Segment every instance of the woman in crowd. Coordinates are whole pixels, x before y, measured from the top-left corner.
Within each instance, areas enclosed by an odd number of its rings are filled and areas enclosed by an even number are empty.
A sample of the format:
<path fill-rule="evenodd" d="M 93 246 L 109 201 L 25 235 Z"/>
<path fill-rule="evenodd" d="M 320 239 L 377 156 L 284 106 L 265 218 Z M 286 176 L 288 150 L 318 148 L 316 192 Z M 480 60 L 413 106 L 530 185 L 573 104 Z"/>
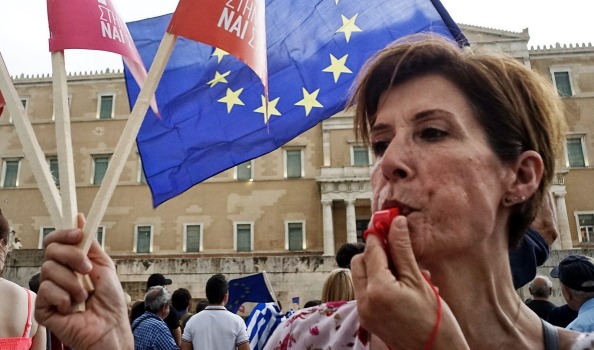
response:
<path fill-rule="evenodd" d="M 8 245 L 10 233 L 10 228 L 7 220 L 0 210 L 0 294 L 3 296 L 0 299 L 0 308 L 2 312 L 0 315 L 0 349 L 15 350 L 34 349 L 41 350 L 46 348 L 46 332 L 44 327 L 40 325 L 33 317 L 34 305 L 36 296 L 34 292 L 23 288 L 16 284 L 1 277 L 6 267 L 6 260 L 8 252 Z"/>
<path fill-rule="evenodd" d="M 309 347 L 339 349 L 467 349 L 584 349 L 580 342 L 587 336 L 545 324 L 523 303 L 514 290 L 508 256 L 509 250 L 517 245 L 530 224 L 551 184 L 564 130 L 561 102 L 548 82 L 514 59 L 462 50 L 450 42 L 431 34 L 405 38 L 378 53 L 360 74 L 350 105 L 356 108 L 355 124 L 357 134 L 372 145 L 377 160 L 371 175 L 374 212 L 397 207 L 401 213 L 390 224 L 385 247 L 380 233 L 369 234 L 365 251 L 353 259 L 351 266 L 355 288 L 356 302 L 329 303 L 302 310 L 278 327 L 267 345 L 267 349 L 299 349 Z M 79 230 L 61 230 L 48 235 L 37 317 L 51 329 L 58 328 L 58 320 L 74 319 L 70 306 L 86 299 L 88 306 L 100 301 L 99 289 L 89 298 L 70 270 L 89 273 L 92 263 L 91 279 L 106 258 L 93 249 L 88 258 L 69 246 L 81 239 Z M 109 317 L 97 314 L 88 316 L 103 318 L 103 329 L 113 338 L 127 339 L 129 328 L 115 332 Z M 82 345 L 90 344 L 78 333 L 90 332 L 73 324 L 67 332 Z M 61 274 L 44 274 L 50 267 L 61 268 Z M 394 272 L 389 267 L 389 259 L 395 265 Z M 125 316 L 124 306 L 116 311 Z"/>
<path fill-rule="evenodd" d="M 336 301 L 349 301 L 355 299 L 353 282 L 350 269 L 344 268 L 337 268 L 330 272 L 325 281 L 323 287 L 321 301 L 322 303 Z"/>
<path fill-rule="evenodd" d="M 443 39 L 417 35 L 379 52 L 360 77 L 352 102 L 356 107 L 356 133 L 371 144 L 376 156 L 376 164 L 372 172 L 373 211 L 398 207 L 401 214 L 391 224 L 388 238 L 389 252 L 387 256 L 380 241 L 372 235 L 363 254 L 354 258 L 352 267 L 361 324 L 393 348 L 418 348 L 439 339 L 439 308 L 448 306 L 456 318 L 468 347 L 475 349 L 553 349 L 557 343 L 564 349 L 569 349 L 578 334 L 552 327 L 543 322 L 525 306 L 514 290 L 508 257 L 509 249 L 517 246 L 536 214 L 553 180 L 556 158 L 562 148 L 564 125 L 561 101 L 548 82 L 515 59 L 461 50 Z M 435 298 L 435 291 L 422 275 L 420 270 L 426 270 L 442 299 Z M 388 268 L 388 259 L 392 259 L 397 269 L 396 277 Z M 390 317 L 378 318 L 378 312 Z"/>

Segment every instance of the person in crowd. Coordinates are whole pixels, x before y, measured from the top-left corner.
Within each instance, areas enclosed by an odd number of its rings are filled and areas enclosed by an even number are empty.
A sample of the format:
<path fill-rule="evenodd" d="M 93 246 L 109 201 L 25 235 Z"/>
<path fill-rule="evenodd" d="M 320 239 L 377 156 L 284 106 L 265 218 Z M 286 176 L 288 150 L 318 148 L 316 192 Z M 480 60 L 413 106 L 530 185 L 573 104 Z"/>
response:
<path fill-rule="evenodd" d="M 179 324 L 181 329 L 182 335 L 185 325 L 185 321 L 193 315 L 189 311 L 189 309 L 192 298 L 191 294 L 188 289 L 183 288 L 179 288 L 174 291 L 172 295 L 171 302 L 173 307 L 176 311 L 179 318 Z"/>
<path fill-rule="evenodd" d="M 354 256 L 351 265 L 357 301 L 337 307 L 326 324 L 318 319 L 308 323 L 304 314 L 295 314 L 291 326 L 277 328 L 269 343 L 271 350 L 289 336 L 295 344 L 325 348 L 337 313 L 342 322 L 332 345 L 354 333 L 354 347 L 363 346 L 369 337 L 357 332 L 359 324 L 393 349 L 439 348 L 444 349 L 550 349 L 555 343 L 568 350 L 579 334 L 554 327 L 541 319 L 524 304 L 515 291 L 509 259 L 510 250 L 515 249 L 540 209 L 554 176 L 555 161 L 560 153 L 565 129 L 562 103 L 549 82 L 513 58 L 466 49 L 436 35 L 418 35 L 405 38 L 379 52 L 360 74 L 348 107 L 354 108 L 356 134 L 372 147 L 376 160 L 371 176 L 373 194 L 372 212 L 398 207 L 400 214 L 389 224 L 386 247 L 379 232 L 368 235 L 364 253 Z M 316 321 L 321 339 L 304 331 Z M 352 313 L 358 314 L 354 326 L 346 322 Z M 389 259 L 396 270 L 389 269 Z"/>
<path fill-rule="evenodd" d="M 244 320 L 239 316 L 228 311 L 225 307 L 229 297 L 228 290 L 228 283 L 225 277 L 221 274 L 217 274 L 210 277 L 206 284 L 205 290 L 209 305 L 201 312 L 192 317 L 188 322 L 182 336 L 182 350 L 203 349 L 232 350 L 250 350 L 249 340 Z"/>
<path fill-rule="evenodd" d="M 314 306 L 320 305 L 321 304 L 321 300 L 317 299 L 315 300 L 311 300 L 307 301 L 304 305 L 304 308 L 308 308 Z"/>
<path fill-rule="evenodd" d="M 541 275 L 537 275 L 534 280 L 530 284 L 529 289 L 532 299 L 526 301 L 526 305 L 538 315 L 541 319 L 547 320 L 550 311 L 557 306 L 548 300 L 552 292 L 552 281 L 545 276 Z"/>
<path fill-rule="evenodd" d="M 336 262 L 339 268 L 345 268 L 350 269 L 351 260 L 354 256 L 363 252 L 365 248 L 365 243 L 361 242 L 348 242 L 341 245 L 337 251 L 335 257 Z"/>
<path fill-rule="evenodd" d="M 537 266 L 540 266 L 548 260 L 550 247 L 558 236 L 556 211 L 552 193 L 549 191 L 545 195 L 535 217 L 519 245 L 509 251 L 509 258 L 512 271 L 512 277 L 515 289 L 519 289 L 534 279 L 536 275 Z"/>
<path fill-rule="evenodd" d="M 194 314 L 190 314 L 183 322 L 182 329 L 185 329 L 186 325 L 190 318 L 191 318 L 196 314 L 197 314 L 205 309 L 209 304 L 208 305 L 208 300 L 204 299 L 201 299 L 196 303 L 195 312 Z"/>
<path fill-rule="evenodd" d="M 368 235 L 364 253 L 355 256 L 351 263 L 356 301 L 326 304 L 301 310 L 278 327 L 266 345 L 266 349 L 302 348 L 365 349 L 388 346 L 392 349 L 585 349 L 591 346 L 593 336 L 551 326 L 529 309 L 515 292 L 508 254 L 519 242 L 533 220 L 554 177 L 555 160 L 561 149 L 564 132 L 562 103 L 549 82 L 513 58 L 458 48 L 455 44 L 437 36 L 428 34 L 407 37 L 380 51 L 361 71 L 348 107 L 355 108 L 355 132 L 372 146 L 376 160 L 371 176 L 373 212 L 398 207 L 401 214 L 389 224 L 386 246 L 375 231 Z M 117 281 L 102 276 L 116 276 L 113 264 L 95 243 L 87 257 L 73 245 L 80 241 L 81 230 L 57 230 L 45 238 L 46 252 L 36 313 L 39 321 L 87 348 L 95 349 L 95 336 L 102 333 L 102 343 L 128 340 L 130 330 L 116 327 L 113 319 L 125 318 L 124 301 L 108 300 L 113 305 L 104 305 L 110 288 L 122 288 Z M 74 322 L 80 315 L 72 314 L 72 305 L 85 300 L 88 308 L 82 315 L 104 321 L 100 328 L 89 330 Z M 97 289 L 90 296 L 74 277 L 74 271 L 89 274 Z M 110 309 L 108 314 L 88 305 L 100 305 Z M 61 273 L 43 274 L 49 266 Z M 71 327 L 60 329 L 59 322 L 70 322 Z M 389 268 L 389 260 L 393 261 L 394 271 Z M 96 270 L 104 273 L 99 280 Z"/>
<path fill-rule="evenodd" d="M 570 308 L 568 304 L 563 304 L 565 305 L 558 306 L 551 310 L 548 315 L 547 320 L 550 324 L 563 328 L 565 328 L 578 316 L 578 312 Z"/>
<path fill-rule="evenodd" d="M 334 301 L 349 301 L 355 299 L 353 283 L 350 270 L 346 268 L 338 268 L 330 272 L 325 281 L 323 287 L 321 301 L 322 303 Z"/>
<path fill-rule="evenodd" d="M 0 299 L 0 308 L 2 312 L 0 316 L 0 349 L 27 349 L 46 350 L 46 328 L 39 324 L 37 320 L 33 317 L 36 294 L 29 290 L 21 287 L 15 283 L 7 280 L 3 276 L 6 266 L 6 261 L 9 249 L 10 224 L 0 209 L 0 294 L 3 296 Z"/>
<path fill-rule="evenodd" d="M 594 332 L 594 259 L 583 255 L 569 255 L 560 262 L 551 272 L 551 276 L 559 279 L 561 286 L 562 293 L 569 307 L 578 312 L 578 316 L 565 328 L 581 332 Z"/>
<path fill-rule="evenodd" d="M 174 308 L 170 304 L 170 312 L 164 320 L 168 327 L 178 347 L 181 346 L 181 327 L 180 327 L 178 314 Z M 172 284 L 172 280 L 167 278 L 163 275 L 159 273 L 151 274 L 147 280 L 146 287 L 147 293 L 149 289 L 154 286 L 162 286 L 164 287 Z M 140 302 L 133 305 L 130 315 L 130 323 L 134 322 L 135 319 L 144 314 L 145 310 L 145 306 L 144 302 Z"/>
<path fill-rule="evenodd" d="M 169 329 L 163 320 L 166 318 L 170 311 L 170 305 L 171 295 L 165 287 L 161 286 L 154 286 L 149 288 L 144 298 L 145 310 L 144 314 L 134 320 L 131 327 L 134 337 L 134 346 L 135 350 L 151 350 L 155 349 L 166 350 L 172 350 L 179 349 L 174 340 Z"/>

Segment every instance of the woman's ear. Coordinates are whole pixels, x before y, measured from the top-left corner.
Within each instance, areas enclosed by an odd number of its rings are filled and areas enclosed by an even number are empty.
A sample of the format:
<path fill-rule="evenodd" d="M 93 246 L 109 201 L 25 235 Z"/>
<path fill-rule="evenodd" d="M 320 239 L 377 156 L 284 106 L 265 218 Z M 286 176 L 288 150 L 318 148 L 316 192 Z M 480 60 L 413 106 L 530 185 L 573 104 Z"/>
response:
<path fill-rule="evenodd" d="M 507 190 L 507 196 L 513 198 L 528 198 L 534 194 L 540 185 L 544 170 L 544 165 L 541 157 L 536 151 L 529 150 L 522 153 L 514 163 L 513 168 L 515 175 Z M 512 204 L 512 205 L 518 202 L 514 200 Z"/>

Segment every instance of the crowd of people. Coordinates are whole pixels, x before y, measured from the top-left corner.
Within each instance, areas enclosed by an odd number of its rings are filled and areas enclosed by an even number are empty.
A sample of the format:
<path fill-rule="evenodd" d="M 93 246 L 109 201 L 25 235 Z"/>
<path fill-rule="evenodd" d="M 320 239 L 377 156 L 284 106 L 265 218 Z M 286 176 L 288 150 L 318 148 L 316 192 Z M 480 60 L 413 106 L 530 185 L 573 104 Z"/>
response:
<path fill-rule="evenodd" d="M 355 256 L 340 259 L 340 267 L 328 276 L 320 304 L 302 309 L 277 323 L 265 342 L 265 350 L 318 348 L 347 349 L 592 349 L 594 321 L 594 265 L 590 258 L 571 254 L 550 273 L 559 279 L 568 307 L 579 314 L 566 328 L 553 326 L 519 298 L 516 288 L 533 280 L 535 297 L 543 281 L 535 270 L 548 256 L 548 248 L 556 236 L 556 231 L 538 226 L 555 219 L 547 202 L 565 130 L 562 103 L 549 82 L 514 58 L 460 48 L 454 43 L 437 35 L 423 34 L 403 38 L 377 53 L 359 74 L 349 105 L 355 112 L 355 134 L 373 149 L 376 161 L 371 174 L 373 212 L 397 208 L 400 214 L 391 221 L 385 234 L 371 230 L 363 247 L 350 247 Z M 229 287 L 223 275 L 213 275 L 205 285 L 208 307 L 188 319 L 182 333 L 179 321 L 185 310 L 171 310 L 171 296 L 165 286 L 171 283 L 161 275 L 159 285 L 148 285 L 144 301 L 130 326 L 125 298 L 112 261 L 94 241 L 87 255 L 75 246 L 82 238 L 81 229 L 62 229 L 49 234 L 44 242 L 46 250 L 35 308 L 34 338 L 45 339 L 44 326 L 74 349 L 141 349 L 144 344 L 158 341 L 162 349 L 255 349 L 242 318 L 225 310 Z M 27 313 L 22 311 L 22 320 L 12 317 L 9 337 L 30 337 L 21 333 Z M 76 273 L 87 274 L 96 288 L 92 294 L 76 279 Z M 10 284 L 5 291 L 12 290 L 25 302 L 26 292 Z M 83 313 L 74 308 L 80 303 L 87 305 Z M 164 322 L 172 314 L 176 322 Z M 80 216 L 78 228 L 85 222 Z"/>

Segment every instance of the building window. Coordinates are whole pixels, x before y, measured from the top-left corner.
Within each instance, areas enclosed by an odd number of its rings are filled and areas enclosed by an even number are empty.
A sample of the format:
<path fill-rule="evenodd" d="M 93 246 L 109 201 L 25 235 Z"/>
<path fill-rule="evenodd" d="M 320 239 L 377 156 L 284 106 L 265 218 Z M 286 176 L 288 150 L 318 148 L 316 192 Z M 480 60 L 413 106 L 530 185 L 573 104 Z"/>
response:
<path fill-rule="evenodd" d="M 56 229 L 53 227 L 42 227 L 40 231 L 40 238 L 38 246 L 39 249 L 43 249 L 43 242 L 46 236 L 48 235 Z"/>
<path fill-rule="evenodd" d="M 577 137 L 568 137 L 566 141 L 567 159 L 567 166 L 572 168 L 579 167 L 584 167 L 588 166 L 586 156 L 584 149 L 584 136 L 579 136 Z"/>
<path fill-rule="evenodd" d="M 48 161 L 50 170 L 50 172 L 57 187 L 59 188 L 59 183 L 60 185 L 59 178 L 59 166 L 57 157 L 48 157 Z"/>
<path fill-rule="evenodd" d="M 3 159 L 2 183 L 2 187 L 7 188 L 13 188 L 18 187 L 18 179 L 20 167 L 20 159 Z"/>
<path fill-rule="evenodd" d="M 235 245 L 235 251 L 240 252 L 248 252 L 252 251 L 252 233 L 253 225 L 250 223 L 235 223 L 235 240 L 234 238 Z"/>
<path fill-rule="evenodd" d="M 362 146 L 352 146 L 351 149 L 351 161 L 353 166 L 368 166 L 370 163 L 370 150 L 368 147 Z"/>
<path fill-rule="evenodd" d="M 185 244 L 184 249 L 185 252 L 200 252 L 201 250 L 202 242 L 201 238 L 202 238 L 202 224 L 186 224 L 185 226 L 184 235 L 185 233 L 184 244 Z"/>
<path fill-rule="evenodd" d="M 236 166 L 236 180 L 241 181 L 249 181 L 253 180 L 252 175 L 252 161 L 247 161 Z"/>
<path fill-rule="evenodd" d="M 300 149 L 294 150 L 296 149 L 286 149 L 285 152 L 285 178 L 303 178 L 303 173 L 302 150 Z"/>
<path fill-rule="evenodd" d="M 137 253 L 152 253 L 152 226 L 137 226 L 136 229 L 135 241 L 134 252 Z"/>
<path fill-rule="evenodd" d="M 93 166 L 94 164 L 93 175 L 92 184 L 96 185 L 100 185 L 104 177 L 108 167 L 110 156 L 108 155 L 101 155 L 97 156 L 93 156 Z"/>
<path fill-rule="evenodd" d="M 142 184 L 146 184 L 147 182 L 146 176 L 143 168 L 141 158 L 137 158 L 139 159 L 138 166 L 139 164 L 139 169 L 138 182 Z"/>
<path fill-rule="evenodd" d="M 579 239 L 581 243 L 594 243 L 594 213 L 576 213 L 577 221 L 577 225 L 578 229 Z"/>
<path fill-rule="evenodd" d="M 99 100 L 98 115 L 99 119 L 111 119 L 113 118 L 114 110 L 114 103 L 115 97 L 112 93 L 107 95 L 101 95 L 99 96 Z"/>
<path fill-rule="evenodd" d="M 368 228 L 370 220 L 366 219 L 367 220 L 361 220 L 357 219 L 356 222 L 356 226 L 357 242 L 364 242 L 364 236 L 363 238 L 364 231 Z"/>
<path fill-rule="evenodd" d="M 290 251 L 302 251 L 306 249 L 305 242 L 305 222 L 302 221 L 298 222 L 286 222 L 286 238 L 285 240 L 286 244 L 286 249 Z"/>
<path fill-rule="evenodd" d="M 556 87 L 558 94 L 562 97 L 566 97 L 573 96 L 573 94 L 570 77 L 569 71 L 554 71 L 553 74 L 554 83 Z"/>
<path fill-rule="evenodd" d="M 105 231 L 105 227 L 101 226 L 99 227 L 98 227 L 96 235 L 97 240 L 102 248 L 104 248 Z"/>
<path fill-rule="evenodd" d="M 28 105 L 28 98 L 21 98 L 21 102 L 25 111 L 27 111 Z"/>

